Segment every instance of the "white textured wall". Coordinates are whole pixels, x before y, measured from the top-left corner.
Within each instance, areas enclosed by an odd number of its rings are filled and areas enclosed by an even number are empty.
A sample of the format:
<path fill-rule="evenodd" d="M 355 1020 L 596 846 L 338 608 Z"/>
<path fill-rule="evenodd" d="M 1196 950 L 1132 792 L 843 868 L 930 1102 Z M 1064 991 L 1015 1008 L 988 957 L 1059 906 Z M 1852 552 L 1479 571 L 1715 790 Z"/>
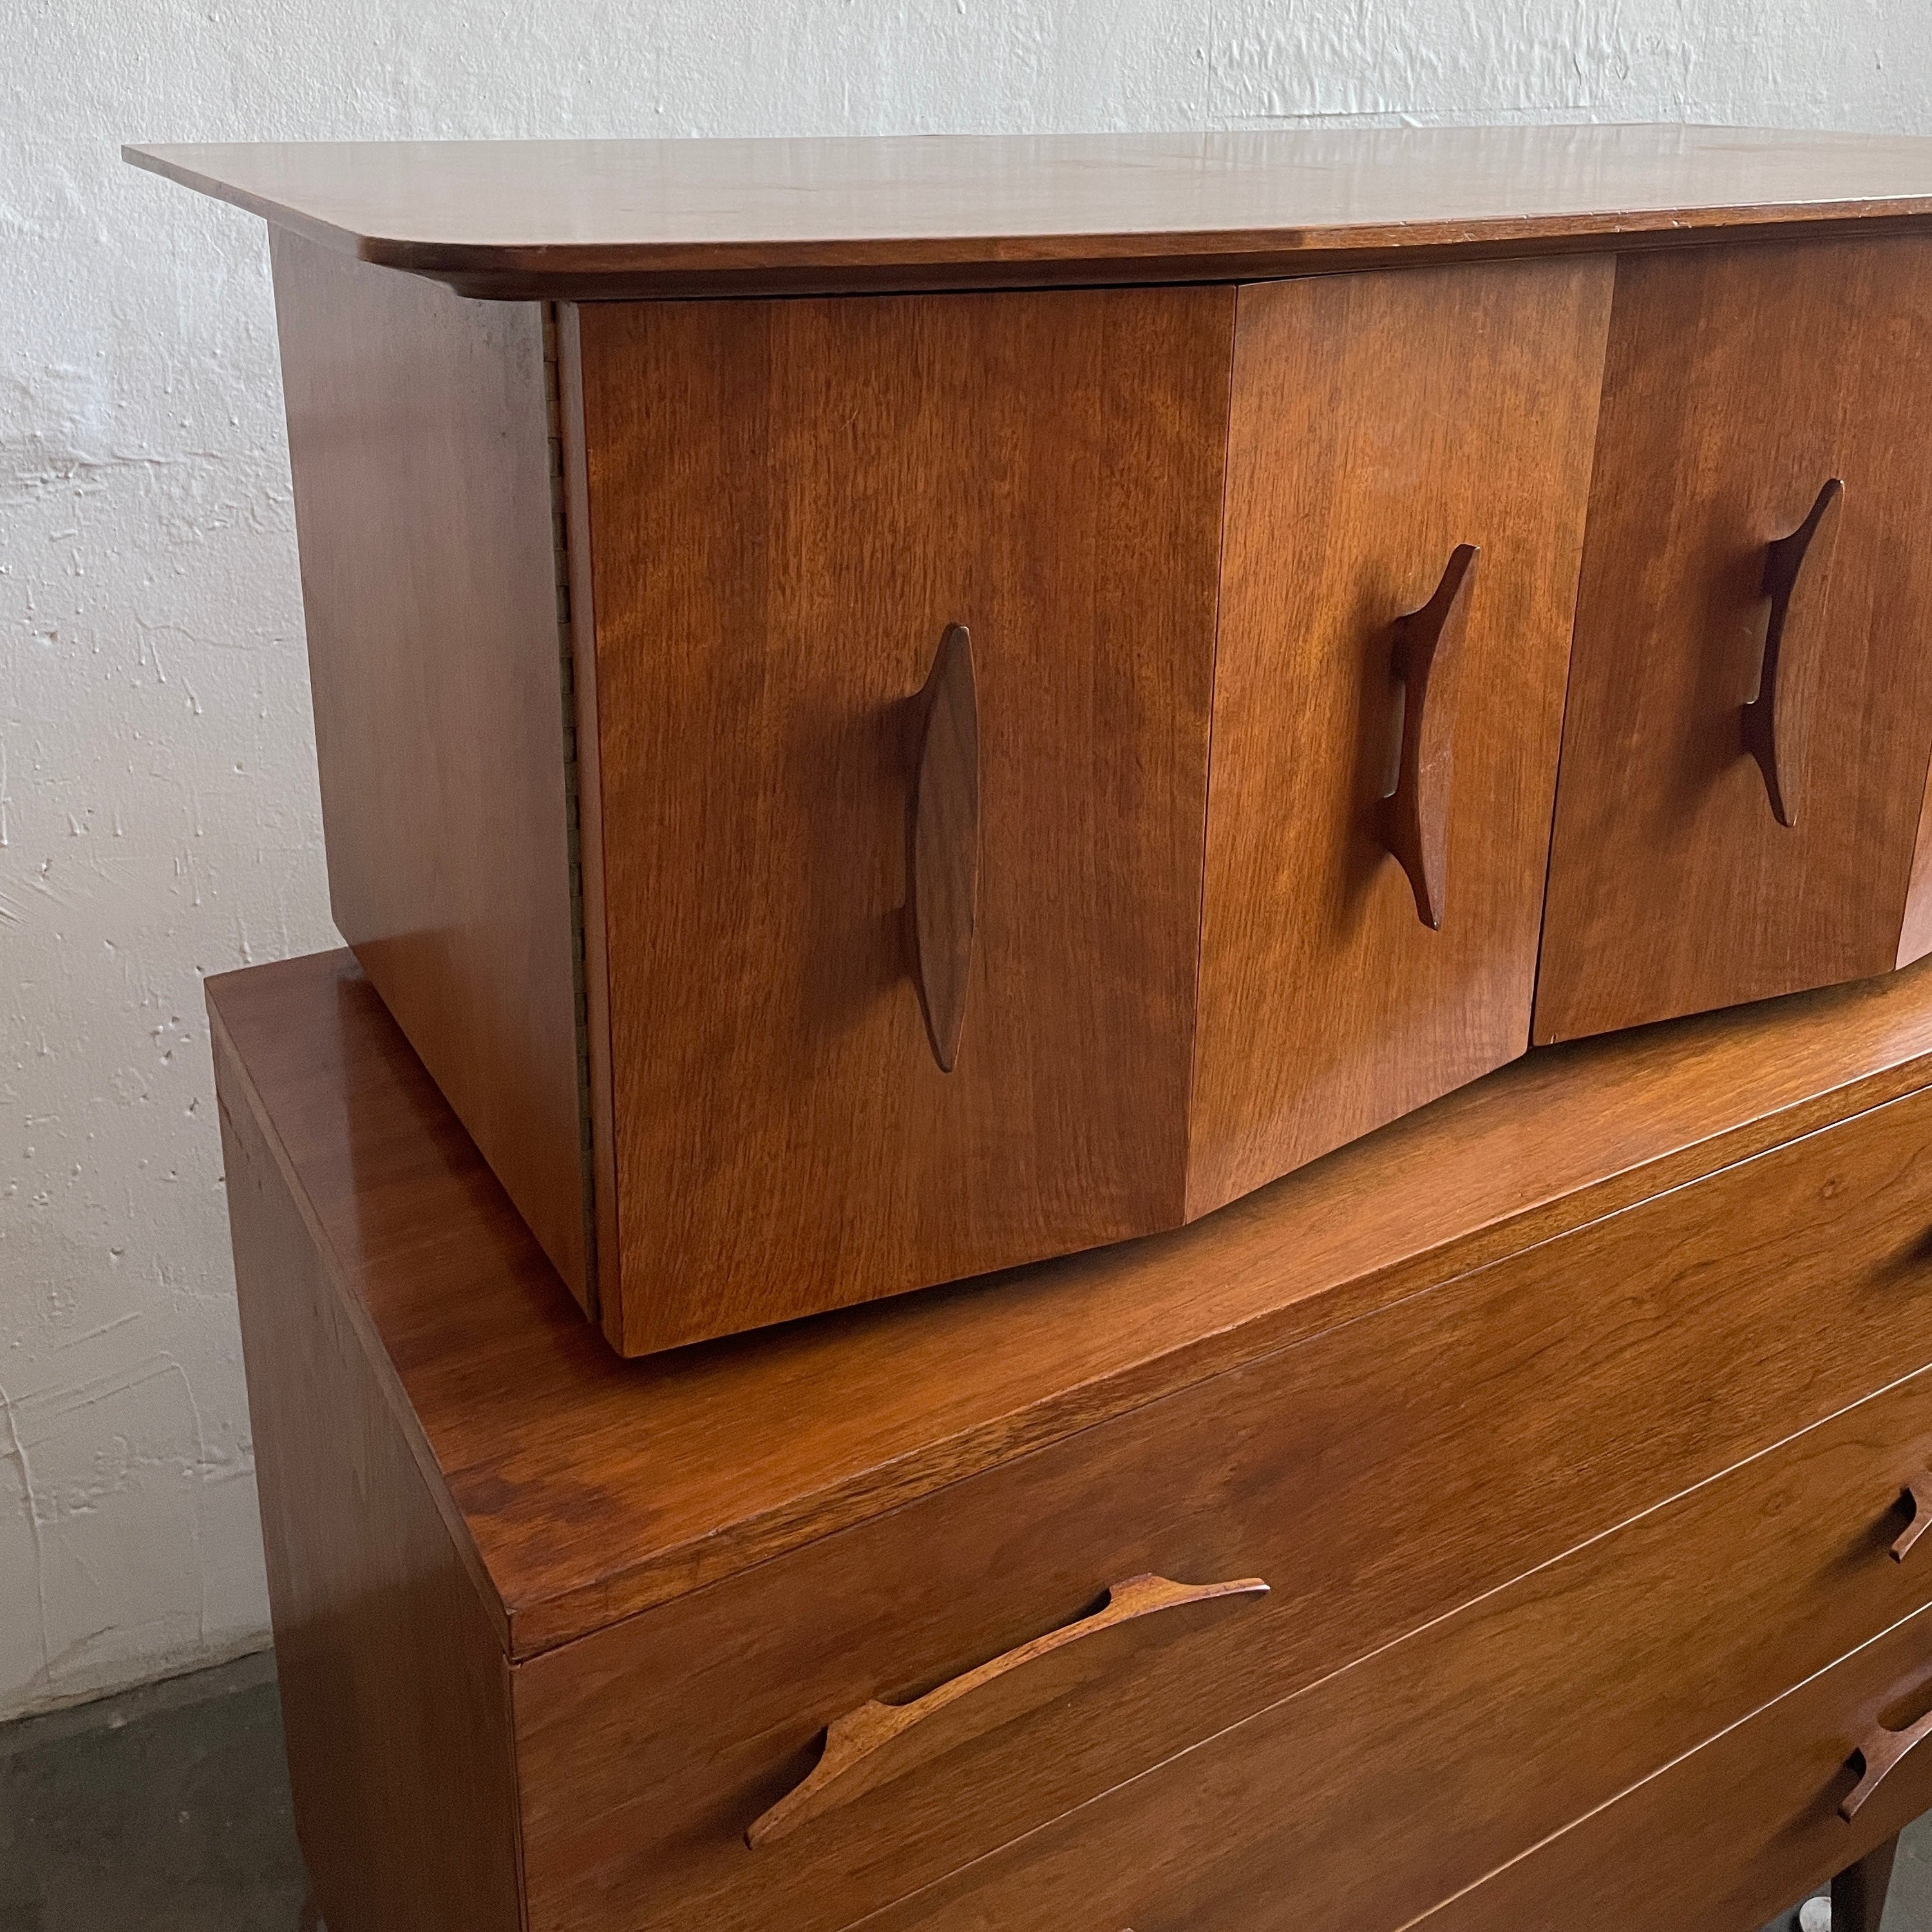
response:
<path fill-rule="evenodd" d="M 254 220 L 119 165 L 122 140 L 1214 128 L 1348 118 L 1681 119 L 1922 131 L 1932 127 L 1932 10 L 1913 0 L 581 0 L 456 5 L 449 0 L 0 0 L 0 1716 L 98 1691 L 259 1643 L 266 1620 L 200 975 L 330 944 L 264 232 Z"/>

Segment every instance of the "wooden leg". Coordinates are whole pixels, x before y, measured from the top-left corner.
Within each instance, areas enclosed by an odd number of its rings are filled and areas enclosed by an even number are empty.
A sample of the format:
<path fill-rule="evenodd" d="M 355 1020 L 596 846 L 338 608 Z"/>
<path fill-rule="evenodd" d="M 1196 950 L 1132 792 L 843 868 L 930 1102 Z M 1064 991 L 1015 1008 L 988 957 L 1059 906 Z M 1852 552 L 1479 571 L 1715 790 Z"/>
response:
<path fill-rule="evenodd" d="M 314 1896 L 310 1893 L 305 1896 L 299 1915 L 298 1932 L 326 1932 Z"/>
<path fill-rule="evenodd" d="M 1858 1863 L 1839 1873 L 1832 1881 L 1832 1932 L 1879 1932 L 1898 1846 L 1896 1835 L 1880 1844 Z"/>

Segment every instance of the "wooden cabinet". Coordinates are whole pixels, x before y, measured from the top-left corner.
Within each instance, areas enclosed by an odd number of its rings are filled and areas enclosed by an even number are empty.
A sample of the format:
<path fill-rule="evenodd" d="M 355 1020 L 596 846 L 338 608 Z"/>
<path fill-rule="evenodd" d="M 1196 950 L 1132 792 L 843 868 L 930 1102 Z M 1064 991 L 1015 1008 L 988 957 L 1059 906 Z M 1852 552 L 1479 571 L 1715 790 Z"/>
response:
<path fill-rule="evenodd" d="M 1188 1228 L 952 1289 L 627 1364 L 589 1330 L 353 960 L 340 953 L 230 975 L 210 986 L 242 1314 L 299 1827 L 325 1917 L 344 1932 L 655 1932 L 657 1928 L 1256 1932 L 1298 1913 L 1322 1932 L 1384 1932 L 1434 1911 L 1449 1925 L 1565 1922 L 1580 1872 L 1646 1864 L 1650 1913 L 1745 1932 L 1926 1803 L 1927 1762 L 1909 1751 L 1846 1826 L 1854 1751 L 1921 1714 L 1931 1537 L 1932 1365 L 1932 970 L 1568 1048 L 1520 1062 Z M 1192 1587 L 1166 1602 L 1141 1572 Z"/>
<path fill-rule="evenodd" d="M 570 1285 L 621 1353 L 639 1354 L 1175 1226 L 1518 1054 L 1527 1031 L 1547 818 L 1612 267 L 1604 257 L 1228 286 L 563 305 L 548 345 L 542 322 L 358 266 L 281 235 L 275 249 L 336 917 Z"/>
<path fill-rule="evenodd" d="M 704 143 L 166 150 L 134 158 L 270 218 L 332 903 L 340 928 L 572 1290 L 620 1354 L 644 1354 L 1180 1227 L 1544 1043 L 1876 974 L 1932 949 L 1932 483 L 1918 456 L 1932 406 L 1932 144 L 1700 130 L 1584 128 L 1053 142 Z"/>
<path fill-rule="evenodd" d="M 1932 741 L 1932 482 L 1923 455 L 1932 402 L 1932 239 L 1888 237 L 1622 257 L 1618 271 L 1559 779 L 1535 1024 L 1538 1041 L 1557 1040 L 1882 971 L 1932 948 L 1932 840 L 1920 838 Z M 1802 562 L 1790 542 L 1834 483 Z"/>
<path fill-rule="evenodd" d="M 1234 362 L 1188 1198 L 1190 1214 L 1210 1209 L 1520 1054 L 1528 1029 L 1549 820 L 1612 264 L 1598 258 L 1329 277 L 1247 286 L 1240 293 Z M 1399 620 L 1441 598 L 1430 665 L 1406 685 L 1398 673 Z M 1418 844 L 1405 871 L 1396 814 L 1412 807 Z"/>

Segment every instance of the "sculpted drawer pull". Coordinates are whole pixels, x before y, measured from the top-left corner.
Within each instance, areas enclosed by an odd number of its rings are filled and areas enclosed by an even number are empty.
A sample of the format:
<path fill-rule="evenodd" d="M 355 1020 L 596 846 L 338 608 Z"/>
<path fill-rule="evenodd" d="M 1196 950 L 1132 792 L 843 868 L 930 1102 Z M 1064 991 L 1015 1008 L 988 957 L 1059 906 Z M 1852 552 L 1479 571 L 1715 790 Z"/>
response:
<path fill-rule="evenodd" d="M 1856 1750 L 1851 1761 L 1861 1766 L 1860 1779 L 1839 1807 L 1840 1817 L 1849 1822 L 1872 1796 L 1889 1772 L 1927 1737 L 1932 1735 L 1932 1712 L 1906 1728 L 1896 1732 L 1878 1725 Z"/>
<path fill-rule="evenodd" d="M 1395 620 L 1392 673 L 1402 692 L 1401 732 L 1394 785 L 1379 803 L 1377 828 L 1384 845 L 1400 862 L 1411 884 L 1418 916 L 1432 930 L 1442 926 L 1454 724 L 1438 704 L 1432 712 L 1428 702 L 1432 676 L 1448 673 L 1464 623 L 1479 548 L 1466 543 L 1454 550 L 1436 592 L 1424 606 Z"/>
<path fill-rule="evenodd" d="M 976 928 L 980 861 L 980 773 L 976 689 L 969 630 L 957 623 L 948 626 L 914 710 L 920 745 L 907 833 L 908 926 L 919 995 L 933 1054 L 942 1071 L 952 1070 L 962 1028 Z"/>
<path fill-rule="evenodd" d="M 1807 517 L 1796 531 L 1767 545 L 1761 592 L 1771 600 L 1757 694 L 1742 709 L 1742 748 L 1756 760 L 1762 773 L 1772 810 L 1778 823 L 1788 827 L 1795 824 L 1796 800 L 1792 782 L 1804 744 L 1805 719 L 1796 688 L 1780 682 L 1782 649 L 1790 605 L 1807 558 L 1816 553 L 1815 576 L 1828 560 L 1844 486 L 1839 478 L 1826 480 Z"/>
<path fill-rule="evenodd" d="M 946 1682 L 913 1702 L 896 1706 L 874 1700 L 835 1720 L 827 1728 L 822 1756 L 806 1778 L 752 1823 L 745 1838 L 752 1849 L 782 1838 L 813 1816 L 844 1803 L 962 1739 L 960 1730 L 948 1726 L 922 1735 L 920 1729 L 949 1708 L 980 1695 L 1027 1666 L 1099 1633 L 1162 1612 L 1224 1599 L 1267 1594 L 1268 1584 L 1256 1577 L 1197 1586 L 1144 1574 L 1112 1586 L 1101 1608 L 1092 1615 L 1049 1632 Z M 988 1700 L 987 1729 L 1007 1714 L 994 1700 Z M 964 1735 L 978 1734 L 968 1723 Z"/>
<path fill-rule="evenodd" d="M 1892 1545 L 1889 1552 L 1894 1560 L 1902 1562 L 1929 1526 L 1932 1528 L 1932 1474 L 1922 1474 L 1906 1487 L 1904 1495 L 1912 1512 L 1906 1526 Z"/>

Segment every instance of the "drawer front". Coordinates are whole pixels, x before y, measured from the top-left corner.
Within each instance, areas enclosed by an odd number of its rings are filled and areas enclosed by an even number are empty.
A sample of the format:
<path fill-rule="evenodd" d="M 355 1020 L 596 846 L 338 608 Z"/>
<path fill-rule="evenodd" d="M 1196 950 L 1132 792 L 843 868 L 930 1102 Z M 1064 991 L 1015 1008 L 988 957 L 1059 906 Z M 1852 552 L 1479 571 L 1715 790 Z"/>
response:
<path fill-rule="evenodd" d="M 1905 1519 L 1897 1499 L 1932 1449 L 1932 1370 L 1927 1371 L 1367 1660 L 1278 1705 L 870 1921 L 877 1932 L 1274 1932 L 1287 1918 L 1312 1932 L 1392 1932 L 1754 1710 L 1932 1598 L 1932 1543 L 1902 1564 L 1887 1554 Z M 1507 1914 L 1472 1922 L 1514 1926 Z"/>
<path fill-rule="evenodd" d="M 1932 742 L 1932 476 L 1922 457 L 1932 418 L 1932 240 L 1900 235 L 1879 239 L 1662 251 L 1620 260 L 1570 670 L 1536 1013 L 1536 1038 L 1553 1040 L 1876 973 L 1898 958 Z M 1766 772 L 1745 748 L 1742 707 L 1756 696 L 1780 602 L 1774 677 L 1778 772 L 1789 824 L 1774 816 Z M 1832 479 L 1844 488 L 1781 601 L 1768 596 L 1767 546 L 1798 531 Z"/>
<path fill-rule="evenodd" d="M 1580 1901 L 1587 1901 L 1591 1932 L 1652 1932 L 1660 1926 L 1738 1932 L 1760 1925 L 1932 1808 L 1932 1744 L 1901 1759 L 1848 1822 L 1840 1810 L 1864 1772 L 1861 1748 L 1883 1730 L 1908 1727 L 1932 1707 L 1932 1610 L 1921 1611 L 1495 1875 L 1423 1918 L 1416 1932 L 1576 1932 Z"/>
<path fill-rule="evenodd" d="M 1244 288 L 1237 317 L 1226 548 L 1216 668 L 1189 1211 L 1202 1213 L 1520 1054 L 1527 1042 L 1563 699 L 1614 263 L 1602 257 L 1305 278 Z M 1415 674 L 1417 824 L 1432 847 L 1427 900 L 1392 850 L 1390 812 L 1408 794 L 1398 754 L 1411 683 L 1396 674 L 1396 622 L 1448 584 L 1426 679 Z M 1451 562 L 1466 544 L 1480 554 L 1452 582 Z"/>
<path fill-rule="evenodd" d="M 1932 1095 L 1884 1106 L 1172 1396 L 518 1666 L 514 1676 L 532 1932 L 607 1925 L 834 1928 L 976 1857 L 1932 1360 L 1926 1233 L 1932 1192 Z M 1144 1572 L 1196 1584 L 1262 1576 L 1271 1594 L 1144 1619 L 1064 1652 L 1036 1682 L 1045 1700 L 751 1853 L 742 1834 L 812 1770 L 827 1724 L 871 1700 L 916 1696 L 1082 1615 L 1106 1586 Z M 1888 1468 L 1856 1523 L 1870 1526 L 1890 1501 Z"/>
<path fill-rule="evenodd" d="M 619 1250 L 614 1340 L 637 1353 L 1150 1232 L 1180 1220 L 1234 292 L 1174 290 L 585 306 L 578 316 L 593 597 L 608 1039 Z M 953 625 L 970 647 L 926 691 Z M 945 1071 L 934 1037 L 964 1003 Z M 962 733 L 976 716 L 976 795 Z"/>

